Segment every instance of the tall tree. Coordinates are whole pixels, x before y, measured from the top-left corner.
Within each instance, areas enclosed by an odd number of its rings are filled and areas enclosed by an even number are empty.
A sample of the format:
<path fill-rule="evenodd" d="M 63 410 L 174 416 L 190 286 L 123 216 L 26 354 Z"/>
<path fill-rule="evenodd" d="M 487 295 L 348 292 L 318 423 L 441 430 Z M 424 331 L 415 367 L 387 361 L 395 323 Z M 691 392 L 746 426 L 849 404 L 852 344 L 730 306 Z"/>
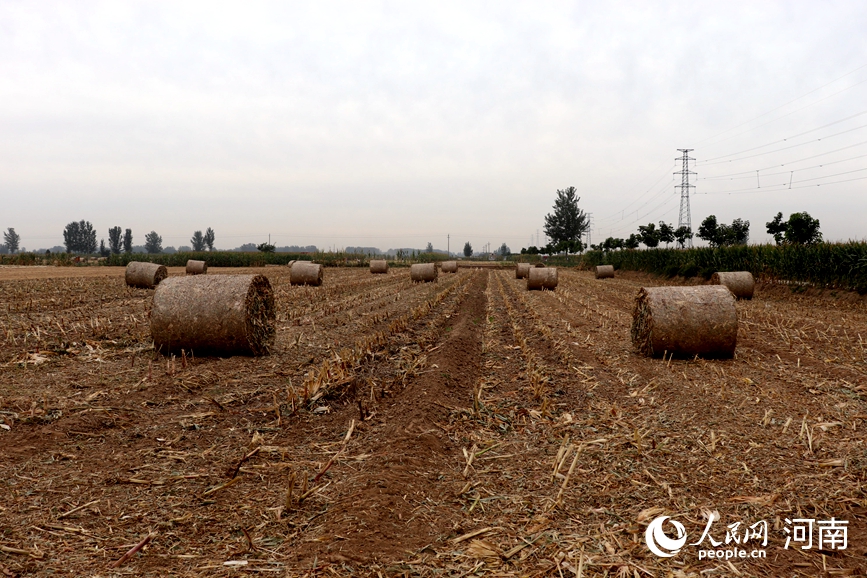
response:
<path fill-rule="evenodd" d="M 577 205 L 581 198 L 576 196 L 576 187 L 570 186 L 563 190 L 557 190 L 557 196 L 553 208 L 553 212 L 545 216 L 545 224 L 544 229 L 546 234 L 551 240 L 551 245 L 555 246 L 564 241 L 572 242 L 579 241 L 581 236 L 586 232 L 589 227 L 587 216 Z"/>
<path fill-rule="evenodd" d="M 106 247 L 104 239 L 100 239 L 99 253 L 101 257 L 107 257 L 111 254 L 111 250 L 110 249 Z"/>
<path fill-rule="evenodd" d="M 162 253 L 162 238 L 154 230 L 149 233 L 145 235 L 145 248 L 148 253 Z"/>
<path fill-rule="evenodd" d="M 675 240 L 675 230 L 671 225 L 661 221 L 659 222 L 658 237 L 660 242 L 665 242 L 667 247 L 669 243 L 676 241 Z"/>
<path fill-rule="evenodd" d="M 433 253 L 435 251 L 431 242 L 428 242 L 426 248 L 425 252 L 429 253 Z"/>
<path fill-rule="evenodd" d="M 463 252 L 464 256 L 467 257 L 471 257 L 473 253 L 473 249 L 471 244 L 468 240 L 464 245 Z"/>
<path fill-rule="evenodd" d="M 658 246 L 660 241 L 659 231 L 656 229 L 656 225 L 652 222 L 647 225 L 639 226 L 639 237 L 641 242 L 650 248 L 654 248 Z"/>
<path fill-rule="evenodd" d="M 126 253 L 132 253 L 133 243 L 133 237 L 131 229 L 127 228 L 125 231 L 123 239 L 123 251 Z"/>
<path fill-rule="evenodd" d="M 109 238 L 109 246 L 111 253 L 115 254 L 119 254 L 121 250 L 122 238 L 122 230 L 119 226 L 115 226 L 108 230 Z"/>
<path fill-rule="evenodd" d="M 674 230 L 674 235 L 680 248 L 684 248 L 687 240 L 691 239 L 693 236 L 693 234 L 690 227 L 683 225 Z"/>
<path fill-rule="evenodd" d="M 500 246 L 500 247 L 497 252 L 501 257 L 506 257 L 512 254 L 510 249 L 505 242 Z"/>
<path fill-rule="evenodd" d="M 768 233 L 772 234 L 778 246 L 784 242 L 792 244 L 809 244 L 820 243 L 822 240 L 822 235 L 819 230 L 820 226 L 819 220 L 811 217 L 808 212 L 797 212 L 790 215 L 788 221 L 782 221 L 782 213 L 778 213 L 772 222 L 766 223 Z"/>
<path fill-rule="evenodd" d="M 628 238 L 623 241 L 623 247 L 627 249 L 636 249 L 639 247 L 641 240 L 639 236 L 632 232 Z"/>
<path fill-rule="evenodd" d="M 750 222 L 739 218 L 734 220 L 731 225 L 719 224 L 715 215 L 710 215 L 700 225 L 697 236 L 707 241 L 713 247 L 717 247 L 731 245 L 744 245 L 748 243 Z"/>
<path fill-rule="evenodd" d="M 208 227 L 204 235 L 204 241 L 207 246 L 209 251 L 213 251 L 214 249 L 215 234 L 212 228 Z"/>
<path fill-rule="evenodd" d="M 20 242 L 20 235 L 16 233 L 15 229 L 10 227 L 4 234 L 4 245 L 9 253 L 14 253 L 19 250 Z"/>
<path fill-rule="evenodd" d="M 193 251 L 204 251 L 206 244 L 205 239 L 200 230 L 195 231 L 191 239 L 191 243 Z"/>
<path fill-rule="evenodd" d="M 65 228 L 63 233 L 64 237 L 64 243 L 69 253 L 82 253 L 89 254 L 96 253 L 97 249 L 96 232 L 90 222 L 82 220 L 81 221 L 69 223 Z"/>

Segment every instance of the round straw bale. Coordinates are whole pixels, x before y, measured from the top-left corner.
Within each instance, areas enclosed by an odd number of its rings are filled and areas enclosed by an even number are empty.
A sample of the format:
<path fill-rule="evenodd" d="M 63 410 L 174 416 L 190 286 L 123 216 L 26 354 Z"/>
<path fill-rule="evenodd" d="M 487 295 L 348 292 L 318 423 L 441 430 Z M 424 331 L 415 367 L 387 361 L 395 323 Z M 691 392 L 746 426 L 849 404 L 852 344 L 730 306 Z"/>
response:
<path fill-rule="evenodd" d="M 427 282 L 436 281 L 438 276 L 438 271 L 435 263 L 426 263 L 422 264 L 412 264 L 410 272 L 412 281 L 417 282 Z"/>
<path fill-rule="evenodd" d="M 207 265 L 205 261 L 197 260 L 188 260 L 186 264 L 186 274 L 189 275 L 205 274 L 207 271 Z"/>
<path fill-rule="evenodd" d="M 297 260 L 291 260 L 287 263 L 287 267 L 291 268 L 292 266 L 296 261 Z"/>
<path fill-rule="evenodd" d="M 527 278 L 527 290 L 555 289 L 558 283 L 558 275 L 557 268 L 553 267 L 534 267 L 529 270 Z"/>
<path fill-rule="evenodd" d="M 305 261 L 297 261 L 290 267 L 290 285 L 306 285 L 321 286 L 323 279 L 323 268 L 321 264 L 316 264 Z"/>
<path fill-rule="evenodd" d="M 595 278 L 598 279 L 610 278 L 614 278 L 614 267 L 611 265 L 597 265 L 595 272 Z"/>
<path fill-rule="evenodd" d="M 728 288 L 737 299 L 752 299 L 755 287 L 755 282 L 753 276 L 750 272 L 742 271 L 740 272 L 715 272 L 711 278 L 711 284 L 716 285 L 722 285 Z"/>
<path fill-rule="evenodd" d="M 388 262 L 385 260 L 370 260 L 370 273 L 375 274 L 388 274 Z"/>
<path fill-rule="evenodd" d="M 666 353 L 679 356 L 732 357 L 736 347 L 738 324 L 735 300 L 731 292 L 723 286 L 704 285 L 700 286 L 684 286 L 640 288 L 635 301 L 631 334 L 633 345 L 642 353 L 649 356 L 661 356 Z"/>
<path fill-rule="evenodd" d="M 516 267 L 516 279 L 522 279 L 528 277 L 530 268 L 531 268 L 531 264 L 527 263 L 518 263 Z"/>
<path fill-rule="evenodd" d="M 156 349 L 165 352 L 181 350 L 222 355 L 241 354 L 263 355 L 269 352 L 275 333 L 275 306 L 273 293 L 268 279 L 262 275 L 198 275 L 170 278 L 159 285 L 154 295 L 151 316 L 151 332 Z"/>
<path fill-rule="evenodd" d="M 457 261 L 444 261 L 441 266 L 442 272 L 447 273 L 456 273 L 458 269 Z"/>
<path fill-rule="evenodd" d="M 127 285 L 135 287 L 146 288 L 154 288 L 164 279 L 169 275 L 165 266 L 146 262 L 137 262 L 133 261 L 128 264 L 125 273 L 125 280 Z"/>

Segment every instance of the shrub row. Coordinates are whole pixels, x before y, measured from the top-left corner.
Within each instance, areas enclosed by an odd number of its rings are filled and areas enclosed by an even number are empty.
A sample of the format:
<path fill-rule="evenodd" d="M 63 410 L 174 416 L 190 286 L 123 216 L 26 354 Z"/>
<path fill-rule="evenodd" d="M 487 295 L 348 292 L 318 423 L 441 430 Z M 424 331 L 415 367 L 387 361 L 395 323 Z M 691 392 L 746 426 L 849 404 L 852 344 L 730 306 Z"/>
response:
<path fill-rule="evenodd" d="M 600 264 L 611 264 L 617 269 L 634 270 L 672 277 L 677 275 L 685 277 L 701 276 L 708 279 L 715 271 L 748 271 L 766 280 L 806 283 L 819 287 L 855 290 L 862 294 L 867 293 L 867 242 L 848 242 L 844 243 L 822 243 L 810 245 L 754 245 L 713 248 L 589 251 L 582 256 L 581 267 L 590 268 Z"/>

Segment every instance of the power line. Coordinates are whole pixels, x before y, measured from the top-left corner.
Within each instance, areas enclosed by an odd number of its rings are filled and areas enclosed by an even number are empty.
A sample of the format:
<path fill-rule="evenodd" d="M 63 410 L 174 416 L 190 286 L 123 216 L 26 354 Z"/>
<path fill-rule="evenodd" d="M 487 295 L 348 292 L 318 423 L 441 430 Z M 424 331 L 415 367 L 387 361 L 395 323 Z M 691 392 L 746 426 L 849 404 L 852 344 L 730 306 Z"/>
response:
<path fill-rule="evenodd" d="M 710 177 L 703 177 L 698 180 L 721 180 L 725 179 L 730 180 L 752 178 L 755 172 L 760 171 L 768 170 L 776 167 L 768 167 L 764 169 L 758 169 L 725 175 Z M 832 161 L 807 167 L 803 167 L 795 170 L 800 171 L 805 171 L 850 161 L 867 157 L 867 153 L 853 157 L 836 161 Z M 782 171 L 780 172 L 763 174 L 762 176 L 773 176 L 781 174 L 788 174 L 794 171 Z M 746 175 L 744 176 L 737 176 L 739 175 Z"/>
<path fill-rule="evenodd" d="M 820 141 L 865 128 L 867 128 L 867 125 L 863 125 L 814 140 L 808 141 L 794 145 L 760 153 L 739 158 L 722 161 L 696 163 L 704 166 L 734 162 L 773 153 L 791 149 L 808 144 L 813 144 Z"/>
<path fill-rule="evenodd" d="M 722 194 L 747 193 L 750 192 L 755 193 L 782 190 L 778 187 L 784 187 L 786 190 L 791 189 L 804 188 L 804 186 L 795 186 L 791 182 L 787 183 L 768 185 L 762 187 L 739 189 L 727 191 L 716 191 L 700 193 L 695 194 L 713 195 Z M 867 171 L 867 168 L 861 168 L 817 177 L 799 180 L 797 183 L 801 183 L 830 178 L 860 172 Z M 833 183 L 820 183 L 816 185 L 805 185 L 808 186 L 820 186 L 823 184 L 833 184 L 837 182 L 850 182 L 848 181 L 836 181 Z M 859 179 L 851 179 L 854 180 L 861 180 Z"/>

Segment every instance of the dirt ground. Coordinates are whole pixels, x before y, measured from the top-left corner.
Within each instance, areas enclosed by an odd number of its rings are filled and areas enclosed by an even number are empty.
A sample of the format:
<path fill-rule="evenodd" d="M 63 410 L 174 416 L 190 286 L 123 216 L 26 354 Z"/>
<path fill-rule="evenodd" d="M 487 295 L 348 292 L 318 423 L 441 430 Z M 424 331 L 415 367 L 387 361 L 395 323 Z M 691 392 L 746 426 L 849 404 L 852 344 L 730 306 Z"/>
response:
<path fill-rule="evenodd" d="M 849 294 L 802 292 L 790 286 L 759 285 L 754 300 L 738 302 L 739 336 L 734 360 L 652 359 L 636 355 L 629 339 L 634 295 L 641 286 L 675 283 L 637 274 L 596 281 L 590 273 L 562 270 L 557 291 L 528 292 L 512 270 L 463 268 L 430 284 L 412 284 L 406 268 L 375 277 L 362 269 L 327 269 L 323 287 L 290 287 L 286 268 L 209 270 L 209 274 L 258 272 L 270 278 L 279 310 L 273 354 L 258 358 L 163 357 L 154 353 L 147 322 L 153 291 L 125 287 L 122 268 L 3 268 L 0 278 L 0 576 L 696 576 L 846 576 L 867 572 L 867 452 L 863 441 L 867 423 L 867 305 Z M 799 541 L 784 547 L 797 519 L 833 520 L 847 521 L 847 549 Z M 648 523 L 663 514 L 682 524 L 690 543 L 672 557 L 657 557 L 644 544 Z M 698 553 L 712 538 L 724 549 L 765 550 L 764 558 L 700 559 Z M 768 541 L 741 540 L 747 527 L 765 521 Z M 693 546 L 713 514 L 719 515 L 701 546 Z M 663 531 L 676 538 L 670 519 Z"/>

